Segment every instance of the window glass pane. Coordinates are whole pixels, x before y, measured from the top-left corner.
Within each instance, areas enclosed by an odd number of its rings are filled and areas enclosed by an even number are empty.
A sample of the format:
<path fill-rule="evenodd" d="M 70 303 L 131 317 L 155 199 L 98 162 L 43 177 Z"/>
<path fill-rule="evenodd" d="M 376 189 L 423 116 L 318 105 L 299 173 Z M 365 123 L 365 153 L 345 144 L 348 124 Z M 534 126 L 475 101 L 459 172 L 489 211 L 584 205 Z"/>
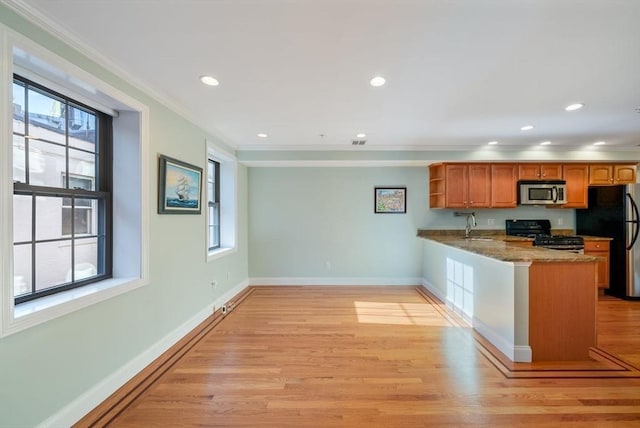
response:
<path fill-rule="evenodd" d="M 14 242 L 18 242 L 31 241 L 32 221 L 32 200 L 31 196 L 19 195 L 13 195 L 13 228 Z"/>
<path fill-rule="evenodd" d="M 54 242 L 40 243 L 36 244 L 36 289 L 38 291 L 68 282 L 67 278 L 70 278 L 71 266 L 71 243 L 68 241 L 56 241 Z"/>
<path fill-rule="evenodd" d="M 13 84 L 13 132 L 18 133 L 24 135 L 25 133 L 24 115 L 25 113 L 25 90 L 24 86 L 14 83 Z"/>
<path fill-rule="evenodd" d="M 32 269 L 31 244 L 26 244 L 24 245 L 14 245 L 14 279 L 13 277 L 14 284 L 14 296 L 30 293 L 32 285 Z"/>
<path fill-rule="evenodd" d="M 98 238 L 84 238 L 76 241 L 75 250 L 74 282 L 92 277 L 98 274 L 97 266 L 99 265 L 98 260 Z M 72 278 L 68 278 L 69 282 Z"/>
<path fill-rule="evenodd" d="M 97 205 L 97 201 L 93 199 L 82 199 L 78 198 L 76 201 L 75 214 L 74 212 L 75 231 L 76 235 L 81 234 L 97 234 L 97 231 L 94 225 L 94 216 L 95 208 Z"/>
<path fill-rule="evenodd" d="M 68 121 L 69 125 L 69 145 L 88 151 L 95 152 L 96 150 L 95 144 L 96 142 L 96 119 L 95 115 L 82 109 L 73 106 L 69 106 L 69 117 Z"/>
<path fill-rule="evenodd" d="M 61 187 L 61 177 L 66 171 L 65 151 L 64 147 L 36 140 L 29 140 L 29 184 L 41 186 Z"/>
<path fill-rule="evenodd" d="M 29 89 L 28 94 L 29 110 L 28 114 L 29 124 L 28 132 L 29 136 L 57 143 L 65 144 L 65 104 L 60 100 L 44 94 L 34 89 Z"/>
<path fill-rule="evenodd" d="M 85 176 L 81 178 L 85 180 L 85 183 L 77 186 L 71 186 L 69 188 L 80 187 L 86 190 L 95 190 L 95 186 L 94 186 L 96 174 L 96 155 L 92 153 L 89 153 L 73 149 L 69 149 L 69 168 L 70 178 L 73 175 Z M 89 187 L 85 187 L 88 183 Z"/>
<path fill-rule="evenodd" d="M 58 197 L 54 197 L 36 196 L 36 212 L 35 216 L 36 226 L 36 240 L 57 239 L 62 237 L 60 226 L 62 219 L 62 198 Z"/>
<path fill-rule="evenodd" d="M 26 183 L 26 162 L 25 141 L 24 137 L 13 135 L 13 181 L 16 182 Z"/>

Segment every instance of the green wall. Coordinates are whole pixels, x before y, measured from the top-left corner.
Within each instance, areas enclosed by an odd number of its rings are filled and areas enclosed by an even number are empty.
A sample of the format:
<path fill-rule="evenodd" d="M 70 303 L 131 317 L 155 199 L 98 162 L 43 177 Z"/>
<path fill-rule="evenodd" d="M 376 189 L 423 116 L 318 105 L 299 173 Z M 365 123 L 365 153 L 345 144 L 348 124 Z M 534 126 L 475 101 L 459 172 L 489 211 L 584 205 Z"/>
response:
<path fill-rule="evenodd" d="M 251 278 L 326 278 L 329 284 L 332 278 L 371 278 L 375 279 L 420 278 L 422 274 L 422 244 L 415 234 L 419 228 L 448 229 L 464 229 L 466 218 L 453 216 L 454 210 L 431 210 L 428 206 L 428 172 L 426 167 L 254 167 L 249 169 L 249 274 Z M 554 228 L 571 229 L 574 225 L 574 210 L 547 209 L 543 207 L 520 207 L 513 209 L 475 209 L 478 225 L 476 229 L 503 229 L 507 218 L 539 218 L 550 219 Z M 374 186 L 407 186 L 407 214 L 373 214 Z"/>
<path fill-rule="evenodd" d="M 0 339 L 0 427 L 32 427 L 50 417 L 189 320 L 226 292 L 246 280 L 248 276 L 247 217 L 247 168 L 240 166 L 238 174 L 239 204 L 239 239 L 237 252 L 212 262 L 206 263 L 206 232 L 204 215 L 156 215 L 157 157 L 159 152 L 205 168 L 205 139 L 222 144 L 203 130 L 169 110 L 157 101 L 19 17 L 0 3 L 0 22 L 22 34 L 148 106 L 150 114 L 149 187 L 149 214 L 145 219 L 149 224 L 149 248 L 150 284 L 146 286 L 9 336 Z M 215 293 L 210 285 L 212 279 L 219 281 Z M 4 100 L 11 96 L 0 87 L 0 94 Z"/>

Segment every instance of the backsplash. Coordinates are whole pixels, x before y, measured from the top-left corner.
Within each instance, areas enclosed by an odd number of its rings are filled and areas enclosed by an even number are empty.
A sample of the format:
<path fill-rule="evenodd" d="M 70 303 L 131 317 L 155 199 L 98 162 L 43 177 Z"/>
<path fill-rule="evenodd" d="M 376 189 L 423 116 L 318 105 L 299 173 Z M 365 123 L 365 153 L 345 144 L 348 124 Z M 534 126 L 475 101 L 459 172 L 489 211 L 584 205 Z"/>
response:
<path fill-rule="evenodd" d="M 428 229 L 464 229 L 466 222 L 465 217 L 458 217 L 454 216 L 454 212 L 475 212 L 477 226 L 473 229 L 482 230 L 505 229 L 505 220 L 510 219 L 549 219 L 553 230 L 557 229 L 574 230 L 575 226 L 575 209 L 548 208 L 535 206 L 520 206 L 512 209 L 461 209 L 457 210 L 449 209 L 427 209 L 425 216 L 425 220 L 421 228 Z"/>

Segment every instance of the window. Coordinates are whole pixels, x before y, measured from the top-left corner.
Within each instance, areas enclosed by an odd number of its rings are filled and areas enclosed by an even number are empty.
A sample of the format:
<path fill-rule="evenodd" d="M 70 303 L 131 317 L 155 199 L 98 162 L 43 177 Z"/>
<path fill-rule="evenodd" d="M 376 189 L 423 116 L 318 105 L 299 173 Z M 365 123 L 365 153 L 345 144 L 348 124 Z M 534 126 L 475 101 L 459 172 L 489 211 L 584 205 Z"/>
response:
<path fill-rule="evenodd" d="M 207 234 L 207 260 L 210 261 L 236 250 L 237 234 L 237 161 L 236 156 L 207 141 L 207 188 L 208 210 L 206 218 Z"/>
<path fill-rule="evenodd" d="M 9 49 L 0 49 L 1 62 L 10 73 L 0 72 L 0 129 L 13 129 L 13 134 L 0 132 L 0 170 L 12 175 L 14 183 L 0 186 L 0 253 L 5 255 L 0 273 L 0 337 L 16 333 L 149 284 L 149 225 L 150 211 L 149 158 L 149 106 L 19 34 L 5 31 L 0 25 L 0 35 Z M 45 261 L 46 249 L 56 257 L 37 267 L 35 274 L 33 260 Z M 37 282 L 55 271 L 56 277 L 49 284 Z M 36 101 L 30 104 L 28 88 Z M 44 109 L 36 100 L 47 100 Z M 38 296 L 33 295 L 34 283 Z"/>
<path fill-rule="evenodd" d="M 13 170 L 14 296 L 16 304 L 25 302 L 111 277 L 111 175 L 112 117 L 20 76 L 15 75 L 13 82 Z"/>
<path fill-rule="evenodd" d="M 208 159 L 207 183 L 208 197 L 208 249 L 211 251 L 220 248 L 220 163 L 212 159 Z"/>

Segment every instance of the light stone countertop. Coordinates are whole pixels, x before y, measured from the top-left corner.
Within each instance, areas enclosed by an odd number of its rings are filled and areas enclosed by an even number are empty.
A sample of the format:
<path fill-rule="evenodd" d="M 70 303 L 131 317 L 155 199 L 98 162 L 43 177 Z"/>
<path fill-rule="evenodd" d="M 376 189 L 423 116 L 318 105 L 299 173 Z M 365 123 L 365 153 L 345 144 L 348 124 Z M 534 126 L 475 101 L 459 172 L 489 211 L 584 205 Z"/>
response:
<path fill-rule="evenodd" d="M 531 241 L 533 239 L 524 237 L 508 236 L 503 233 L 493 233 L 489 230 L 474 230 L 471 234 L 471 239 L 464 239 L 464 231 L 454 230 L 456 231 L 419 229 L 417 237 L 430 240 L 473 253 L 507 262 L 597 262 L 597 257 L 583 255 L 567 251 L 554 250 L 536 247 L 527 247 L 516 244 L 516 242 Z"/>

